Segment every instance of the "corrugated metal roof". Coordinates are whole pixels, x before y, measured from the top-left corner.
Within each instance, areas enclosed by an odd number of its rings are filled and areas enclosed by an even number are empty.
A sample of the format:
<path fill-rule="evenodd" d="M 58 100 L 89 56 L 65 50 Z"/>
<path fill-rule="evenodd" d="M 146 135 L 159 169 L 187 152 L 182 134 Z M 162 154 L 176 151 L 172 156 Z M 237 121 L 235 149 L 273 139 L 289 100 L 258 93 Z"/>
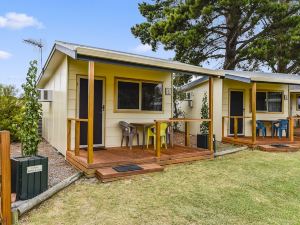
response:
<path fill-rule="evenodd" d="M 254 82 L 275 83 L 283 84 L 287 84 L 292 85 L 289 87 L 297 87 L 298 91 L 300 87 L 300 76 L 295 74 L 270 73 L 261 72 L 241 71 L 226 70 L 222 70 L 223 76 L 226 79 L 228 79 L 246 83 Z M 180 90 L 185 91 L 191 90 L 192 89 L 196 87 L 200 84 L 208 80 L 208 77 L 202 77 L 187 84 L 181 87 Z"/>

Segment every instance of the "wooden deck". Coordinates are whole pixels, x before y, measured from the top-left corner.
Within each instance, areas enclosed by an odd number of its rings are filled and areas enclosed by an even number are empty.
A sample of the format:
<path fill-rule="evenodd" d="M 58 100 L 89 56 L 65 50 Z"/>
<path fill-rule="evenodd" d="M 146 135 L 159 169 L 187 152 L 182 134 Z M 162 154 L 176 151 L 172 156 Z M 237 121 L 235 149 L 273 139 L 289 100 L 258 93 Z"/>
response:
<path fill-rule="evenodd" d="M 283 144 L 290 145 L 294 152 L 295 148 L 296 148 L 300 149 L 300 137 L 295 135 L 294 140 L 292 143 L 288 138 L 284 137 L 281 138 L 281 139 L 277 137 L 257 137 L 256 142 L 254 145 L 252 142 L 252 137 L 250 136 L 243 136 L 241 137 L 236 138 L 232 137 L 223 137 L 222 141 L 226 143 L 237 144 L 242 145 L 246 145 L 250 147 L 255 148 L 257 147 L 260 148 L 260 146 L 269 146 L 275 144 Z M 275 150 L 274 148 L 271 149 Z"/>
<path fill-rule="evenodd" d="M 80 149 L 79 156 L 75 156 L 74 151 L 67 151 L 66 159 L 70 163 L 77 168 L 84 172 L 86 176 L 91 177 L 95 176 L 96 170 L 100 168 L 106 168 L 118 165 L 131 164 L 129 163 L 139 164 L 152 163 L 156 163 L 161 166 L 171 164 L 180 163 L 198 160 L 207 159 L 213 159 L 213 153 L 205 149 L 198 149 L 189 147 L 179 146 L 173 146 L 175 147 L 166 149 L 162 148 L 160 158 L 156 157 L 154 149 L 144 150 L 139 147 L 135 147 L 131 150 L 128 148 L 112 148 L 100 150 L 94 150 L 94 161 L 91 165 L 87 163 L 87 150 Z"/>

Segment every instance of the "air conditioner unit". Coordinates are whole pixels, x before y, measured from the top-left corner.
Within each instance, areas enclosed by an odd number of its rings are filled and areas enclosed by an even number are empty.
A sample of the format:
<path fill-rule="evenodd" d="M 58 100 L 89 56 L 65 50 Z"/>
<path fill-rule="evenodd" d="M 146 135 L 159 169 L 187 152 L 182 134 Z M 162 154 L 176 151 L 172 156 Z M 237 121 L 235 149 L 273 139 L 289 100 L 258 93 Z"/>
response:
<path fill-rule="evenodd" d="M 40 89 L 38 89 L 39 95 L 39 101 L 42 102 L 52 102 L 52 90 Z"/>

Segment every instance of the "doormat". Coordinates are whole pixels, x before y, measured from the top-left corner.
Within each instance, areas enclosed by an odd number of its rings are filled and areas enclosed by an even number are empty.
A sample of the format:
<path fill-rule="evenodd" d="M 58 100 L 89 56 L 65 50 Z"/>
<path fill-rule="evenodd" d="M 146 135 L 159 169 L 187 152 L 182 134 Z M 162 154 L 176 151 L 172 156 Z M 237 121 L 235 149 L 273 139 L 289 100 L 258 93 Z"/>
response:
<path fill-rule="evenodd" d="M 137 165 L 133 164 L 128 164 L 130 165 L 122 165 L 114 167 L 113 168 L 115 171 L 120 172 L 126 172 L 139 170 L 143 170 L 143 168 Z"/>

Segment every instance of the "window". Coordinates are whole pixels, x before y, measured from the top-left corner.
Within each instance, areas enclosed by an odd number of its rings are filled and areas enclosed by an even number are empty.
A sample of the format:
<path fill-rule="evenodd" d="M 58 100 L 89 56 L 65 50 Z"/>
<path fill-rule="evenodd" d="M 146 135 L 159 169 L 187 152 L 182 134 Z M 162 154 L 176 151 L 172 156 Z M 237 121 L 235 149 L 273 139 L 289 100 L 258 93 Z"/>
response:
<path fill-rule="evenodd" d="M 296 96 L 296 100 L 297 102 L 296 101 L 297 107 L 297 111 L 300 111 L 300 95 L 298 95 Z"/>
<path fill-rule="evenodd" d="M 139 109 L 139 83 L 120 81 L 118 83 L 118 109 Z"/>
<path fill-rule="evenodd" d="M 153 111 L 162 111 L 162 84 L 160 83 L 156 84 L 154 83 L 142 83 L 142 110 Z"/>
<path fill-rule="evenodd" d="M 147 111 L 162 111 L 162 105 L 163 87 L 162 83 L 156 82 L 149 82 L 130 80 L 125 80 L 121 79 L 116 81 L 117 92 L 116 97 L 117 95 L 116 103 L 117 101 L 117 110 L 126 110 Z"/>
<path fill-rule="evenodd" d="M 282 101 L 283 93 L 281 92 L 257 92 L 256 95 L 256 109 L 257 111 L 266 112 L 282 112 Z"/>

